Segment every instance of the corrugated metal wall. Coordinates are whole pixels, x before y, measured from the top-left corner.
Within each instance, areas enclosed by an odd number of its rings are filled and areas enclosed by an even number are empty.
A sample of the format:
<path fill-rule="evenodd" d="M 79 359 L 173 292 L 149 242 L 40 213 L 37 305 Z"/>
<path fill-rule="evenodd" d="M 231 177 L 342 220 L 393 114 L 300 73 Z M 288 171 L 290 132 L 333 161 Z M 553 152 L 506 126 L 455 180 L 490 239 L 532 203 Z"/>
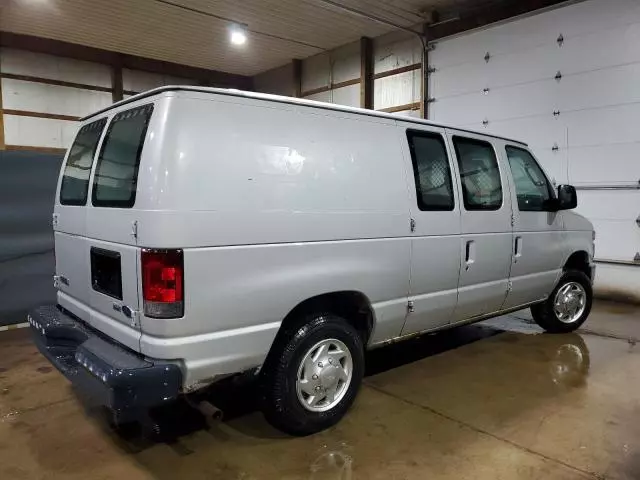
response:
<path fill-rule="evenodd" d="M 421 76 L 422 45 L 417 37 L 405 32 L 394 32 L 373 40 L 374 109 L 389 111 L 402 115 L 420 117 L 420 103 L 422 83 Z M 359 41 L 334 50 L 302 60 L 302 77 L 301 86 L 303 98 L 356 107 L 360 106 L 360 76 L 361 62 Z M 254 86 L 258 92 L 292 95 L 295 90 L 292 63 L 254 77 Z"/>
<path fill-rule="evenodd" d="M 295 87 L 293 81 L 294 77 L 293 66 L 292 62 L 283 66 L 257 75 L 253 77 L 254 87 L 258 92 L 269 93 L 286 96 L 295 96 Z"/>
<path fill-rule="evenodd" d="M 422 45 L 418 38 L 405 32 L 396 32 L 374 39 L 374 109 L 379 110 L 397 108 L 403 106 L 407 107 L 395 113 L 420 118 L 421 78 Z M 408 71 L 387 76 L 380 76 L 404 67 L 413 69 Z"/>
<path fill-rule="evenodd" d="M 335 50 L 317 55 L 306 59 L 302 61 L 302 78 L 301 85 L 303 98 L 355 107 L 360 106 L 360 43 L 355 42 Z"/>
<path fill-rule="evenodd" d="M 0 89 L 2 93 L 2 106 L 4 113 L 4 140 L 7 147 L 38 147 L 63 149 L 68 147 L 75 135 L 76 119 L 112 104 L 111 66 L 10 48 L 0 48 Z M 122 69 L 124 97 L 163 85 L 174 84 L 197 84 L 196 80 L 134 70 Z"/>
<path fill-rule="evenodd" d="M 113 95 L 108 91 L 111 87 L 111 74 L 108 66 L 20 50 L 0 48 L 0 65 L 2 100 L 4 115 L 4 135 L 6 144 L 12 146 L 25 146 L 59 148 L 66 148 L 75 136 L 76 124 L 74 119 L 111 104 Z M 57 81 L 100 88 L 104 91 L 49 84 L 42 82 L 47 79 Z M 66 118 L 46 118 L 53 115 Z"/>

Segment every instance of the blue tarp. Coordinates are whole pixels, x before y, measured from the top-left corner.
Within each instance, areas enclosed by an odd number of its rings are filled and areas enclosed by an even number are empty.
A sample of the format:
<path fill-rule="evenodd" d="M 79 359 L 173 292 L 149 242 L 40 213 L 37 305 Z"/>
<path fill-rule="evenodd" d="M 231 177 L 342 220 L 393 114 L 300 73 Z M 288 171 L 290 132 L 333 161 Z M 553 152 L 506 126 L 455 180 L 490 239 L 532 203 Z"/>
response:
<path fill-rule="evenodd" d="M 52 277 L 54 273 L 53 236 L 51 223 L 55 191 L 62 156 L 28 151 L 0 151 L 0 326 L 10 324 L 24 322 L 26 311 L 34 306 L 55 301 L 55 293 Z"/>

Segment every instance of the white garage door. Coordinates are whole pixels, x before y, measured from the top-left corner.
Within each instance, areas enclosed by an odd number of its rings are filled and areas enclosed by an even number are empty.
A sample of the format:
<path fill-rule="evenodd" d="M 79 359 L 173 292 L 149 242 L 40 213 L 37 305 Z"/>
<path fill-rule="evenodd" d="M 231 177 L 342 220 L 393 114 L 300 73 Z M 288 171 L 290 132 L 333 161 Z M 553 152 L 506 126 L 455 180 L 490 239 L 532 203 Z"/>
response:
<path fill-rule="evenodd" d="M 579 189 L 579 211 L 593 222 L 597 230 L 596 256 L 601 262 L 596 286 L 600 289 L 640 297 L 640 0 L 589 0 L 438 42 L 430 55 L 430 64 L 437 69 L 430 77 L 430 93 L 436 100 L 430 107 L 430 119 L 521 139 L 529 143 L 538 158 L 557 183 L 571 183 Z"/>

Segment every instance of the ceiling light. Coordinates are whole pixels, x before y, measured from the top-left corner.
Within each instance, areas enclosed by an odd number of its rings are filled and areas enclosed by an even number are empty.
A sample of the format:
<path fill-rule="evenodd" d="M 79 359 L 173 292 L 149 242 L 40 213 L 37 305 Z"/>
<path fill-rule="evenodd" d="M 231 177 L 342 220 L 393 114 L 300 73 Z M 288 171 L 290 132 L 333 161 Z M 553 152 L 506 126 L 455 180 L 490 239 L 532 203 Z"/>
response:
<path fill-rule="evenodd" d="M 242 45 L 246 43 L 247 39 L 246 27 L 242 25 L 233 25 L 230 30 L 230 40 L 232 44 L 237 45 Z"/>

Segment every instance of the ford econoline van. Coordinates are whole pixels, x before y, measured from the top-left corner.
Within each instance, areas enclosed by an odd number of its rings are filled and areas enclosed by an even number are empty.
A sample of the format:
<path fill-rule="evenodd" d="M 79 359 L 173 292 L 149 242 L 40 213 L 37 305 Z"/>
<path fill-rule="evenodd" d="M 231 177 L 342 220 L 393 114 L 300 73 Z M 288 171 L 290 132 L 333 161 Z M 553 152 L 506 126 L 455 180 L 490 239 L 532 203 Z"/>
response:
<path fill-rule="evenodd" d="M 412 336 L 471 323 L 530 306 L 539 326 L 554 334 L 575 330 L 587 319 L 592 303 L 594 236 L 592 223 L 571 211 L 576 205 L 576 189 L 565 184 L 556 188 L 523 142 L 384 113 L 277 96 L 209 88 L 174 86 L 155 89 L 127 99 L 83 119 L 61 169 L 54 210 L 57 304 L 34 309 L 28 316 L 41 352 L 66 376 L 111 409 L 118 421 L 193 394 L 224 377 L 250 371 L 259 377 L 264 415 L 274 426 L 295 435 L 311 434 L 335 424 L 352 404 L 363 379 L 365 350 Z"/>

